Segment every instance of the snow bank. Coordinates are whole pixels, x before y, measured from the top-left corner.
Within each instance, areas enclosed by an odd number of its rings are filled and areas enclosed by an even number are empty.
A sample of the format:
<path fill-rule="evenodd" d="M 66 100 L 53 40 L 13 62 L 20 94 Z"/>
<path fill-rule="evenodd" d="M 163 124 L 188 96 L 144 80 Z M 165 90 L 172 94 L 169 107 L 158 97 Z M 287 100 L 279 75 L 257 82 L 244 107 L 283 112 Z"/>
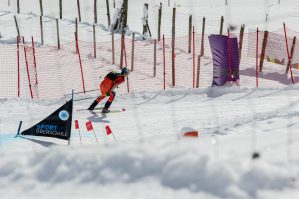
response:
<path fill-rule="evenodd" d="M 106 188 L 122 185 L 123 189 L 127 189 L 140 194 L 145 190 L 147 186 L 155 186 L 159 185 L 161 190 L 175 192 L 179 192 L 183 190 L 193 196 L 206 196 L 203 198 L 256 198 L 257 194 L 267 191 L 275 191 L 287 189 L 295 190 L 298 187 L 290 176 L 289 166 L 282 163 L 276 164 L 276 163 L 259 160 L 249 165 L 241 161 L 232 160 L 227 162 L 213 157 L 198 149 L 199 141 L 183 141 L 167 145 L 155 142 L 145 144 L 127 145 L 114 145 L 84 148 L 69 147 L 71 148 L 59 147 L 54 147 L 47 151 L 28 154 L 31 158 L 12 157 L 4 157 L 4 161 L 0 164 L 0 194 L 4 196 L 7 191 L 15 188 L 14 183 L 26 187 L 23 192 L 11 196 L 18 197 L 23 195 L 27 189 L 34 188 L 31 192 L 34 196 L 38 196 L 38 192 L 44 191 L 50 194 L 53 192 L 47 188 L 50 187 L 56 190 L 61 187 L 62 194 L 66 184 L 74 189 L 77 187 L 87 186 Z M 121 193 L 109 192 L 106 196 L 115 196 Z M 299 162 L 295 162 L 296 173 L 299 172 Z M 136 186 L 144 186 L 139 192 L 133 188 Z M 96 190 L 97 196 L 105 192 Z"/>

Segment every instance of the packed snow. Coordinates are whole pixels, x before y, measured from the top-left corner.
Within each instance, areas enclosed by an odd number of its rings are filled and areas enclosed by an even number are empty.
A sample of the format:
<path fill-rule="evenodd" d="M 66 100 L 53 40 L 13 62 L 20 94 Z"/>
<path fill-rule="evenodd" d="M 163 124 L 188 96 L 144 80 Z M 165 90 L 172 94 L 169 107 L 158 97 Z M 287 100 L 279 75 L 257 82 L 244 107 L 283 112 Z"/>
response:
<path fill-rule="evenodd" d="M 124 109 L 126 111 L 106 114 L 79 110 L 88 107 L 97 95 L 98 91 L 91 92 L 85 95 L 76 93 L 74 100 L 73 120 L 79 120 L 80 134 L 73 124 L 71 141 L 69 147 L 66 140 L 28 136 L 14 138 L 20 121 L 23 121 L 22 131 L 29 128 L 56 110 L 70 97 L 46 100 L 10 98 L 0 99 L 0 198 L 73 198 L 141 198 L 240 199 L 297 199 L 299 195 L 299 158 L 297 154 L 299 147 L 299 100 L 299 85 L 286 85 L 271 80 L 272 87 L 252 88 L 252 82 L 240 76 L 240 87 L 210 87 L 195 89 L 174 88 L 163 91 L 136 92 L 128 94 L 117 94 L 111 109 L 116 110 Z M 225 26 L 246 24 L 247 28 L 259 27 L 274 30 L 281 27 L 283 21 L 296 30 L 297 24 L 296 13 L 299 9 L 299 2 L 293 0 L 277 2 L 273 0 L 263 1 L 230 0 L 225 7 L 225 1 L 187 1 L 171 1 L 168 8 L 168 1 L 163 1 L 163 19 L 162 32 L 171 36 L 171 20 L 172 6 L 176 4 L 178 11 L 178 35 L 186 35 L 188 14 L 193 14 L 195 26 L 200 27 L 203 15 L 212 21 L 208 29 L 211 33 L 219 30 L 219 20 L 222 14 L 227 20 Z M 17 15 L 21 25 L 21 32 L 28 38 L 34 34 L 39 42 L 39 9 L 37 0 L 26 0 L 27 4 L 21 3 L 21 14 Z M 16 12 L 16 1 L 10 0 L 10 7 L 5 0 L 0 5 L 0 31 L 2 36 L 0 43 L 14 44 L 16 33 L 13 17 Z M 45 2 L 45 21 L 50 22 L 44 28 L 48 34 L 45 45 L 55 45 L 56 37 L 54 29 L 54 18 L 58 16 L 58 5 L 49 0 Z M 76 3 L 70 4 L 68 0 L 65 5 L 67 9 L 62 23 L 62 42 L 68 42 L 74 40 L 68 36 L 73 35 L 74 21 L 77 12 Z M 148 1 L 130 0 L 129 9 L 137 11 L 128 17 L 129 30 L 142 34 L 143 3 Z M 81 1 L 83 12 L 83 21 L 80 25 L 81 30 L 80 39 L 87 41 L 92 39 L 91 32 L 93 1 Z M 99 2 L 99 39 L 109 41 L 111 37 L 106 23 L 106 6 L 104 1 Z M 157 20 L 157 6 L 161 1 L 149 1 L 149 23 L 155 24 Z M 88 132 L 84 124 L 91 120 L 99 143 L 96 142 L 93 132 Z M 199 136 L 194 138 L 183 136 L 185 129 L 198 131 Z M 105 129 L 106 124 L 110 126 L 115 137 L 106 134 Z M 210 77 L 204 84 L 211 85 Z M 264 22 L 267 13 L 270 20 Z M 154 38 L 157 31 L 153 25 Z"/>

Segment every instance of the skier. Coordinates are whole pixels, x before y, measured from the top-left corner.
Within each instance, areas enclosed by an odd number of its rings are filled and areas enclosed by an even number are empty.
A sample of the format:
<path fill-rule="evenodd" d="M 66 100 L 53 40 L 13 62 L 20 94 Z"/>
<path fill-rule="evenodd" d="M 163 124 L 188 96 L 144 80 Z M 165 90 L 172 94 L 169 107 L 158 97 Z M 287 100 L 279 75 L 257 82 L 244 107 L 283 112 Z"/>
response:
<path fill-rule="evenodd" d="M 113 71 L 107 74 L 104 79 L 101 83 L 100 86 L 101 96 L 100 96 L 92 103 L 88 109 L 89 110 L 94 110 L 94 109 L 100 101 L 104 99 L 107 96 L 109 96 L 109 98 L 104 107 L 102 111 L 102 113 L 108 113 L 110 112 L 109 108 L 112 103 L 114 99 L 116 94 L 114 90 L 117 87 L 122 83 L 124 82 L 126 77 L 129 75 L 130 71 L 130 70 L 125 67 L 121 70 L 121 73 L 120 73 Z"/>

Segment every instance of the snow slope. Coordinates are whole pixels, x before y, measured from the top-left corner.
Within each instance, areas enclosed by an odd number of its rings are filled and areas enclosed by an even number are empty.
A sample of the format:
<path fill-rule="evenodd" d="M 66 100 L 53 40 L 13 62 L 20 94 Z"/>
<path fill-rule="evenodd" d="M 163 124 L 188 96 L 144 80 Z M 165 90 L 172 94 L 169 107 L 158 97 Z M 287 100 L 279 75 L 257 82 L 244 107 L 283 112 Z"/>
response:
<path fill-rule="evenodd" d="M 93 98 L 75 101 L 73 118 L 79 120 L 82 142 L 81 146 L 78 131 L 73 128 L 70 147 L 65 141 L 54 139 L 30 137 L 22 138 L 14 138 L 19 121 L 23 121 L 22 130 L 28 128 L 51 113 L 65 102 L 65 98 L 52 100 L 0 99 L 0 198 L 103 198 L 191 198 L 218 199 L 222 198 L 239 199 L 283 199 L 297 199 L 299 194 L 299 159 L 296 153 L 299 149 L 299 102 L 299 85 L 285 85 L 271 80 L 272 87 L 252 89 L 246 76 L 241 76 L 241 87 L 186 89 L 172 89 L 165 91 L 139 92 L 117 95 L 111 109 L 126 108 L 125 112 L 103 115 L 99 112 L 77 111 L 91 104 Z M 202 15 L 211 20 L 208 30 L 212 32 L 218 30 L 218 23 L 221 15 L 225 15 L 227 25 L 245 23 L 246 27 L 267 26 L 275 31 L 285 21 L 293 30 L 297 28 L 296 13 L 298 9 L 298 2 L 294 0 L 282 1 L 279 6 L 276 1 L 259 1 L 231 0 L 229 6 L 225 7 L 221 1 L 177 1 L 179 22 L 178 35 L 186 35 L 188 14 L 193 12 L 195 27 L 200 27 Z M 28 39 L 33 33 L 39 41 L 38 19 L 39 9 L 35 1 L 28 0 L 20 16 L 21 30 Z M 15 13 L 15 1 L 11 1 L 11 7 L 1 4 L 0 11 L 1 43 L 14 43 L 16 34 L 12 15 Z M 69 9 L 62 21 L 62 41 L 66 42 L 74 39 L 68 36 L 73 33 L 76 10 L 68 0 L 65 5 Z M 51 32 L 58 5 L 49 2 L 45 14 L 45 24 L 47 35 L 46 44 L 55 45 L 55 31 Z M 99 37 L 104 41 L 110 38 L 105 21 L 105 5 L 101 0 L 100 9 Z M 91 39 L 91 16 L 85 14 L 81 25 L 81 40 Z M 166 35 L 170 35 L 171 8 L 167 8 L 167 1 L 163 1 L 165 17 L 163 28 Z M 138 9 L 134 16 L 129 17 L 130 30 L 140 32 L 142 28 L 137 16 L 143 17 Z M 197 129 L 201 135 L 197 138 L 183 138 L 181 130 L 186 127 Z M 92 133 L 86 130 L 85 125 L 86 121 L 92 121 L 100 144 L 97 144 Z M 129 9 L 140 8 L 142 12 L 143 1 L 132 0 Z M 94 97 L 99 93 L 95 92 L 84 95 L 75 95 L 75 100 Z M 154 1 L 153 6 L 150 2 L 150 17 L 157 19 L 151 13 L 157 13 L 156 5 L 161 1 Z M 106 136 L 104 126 L 109 124 L 117 140 L 117 144 L 112 135 Z M 93 9 L 89 5 L 93 1 L 84 1 L 85 10 Z M 255 159 L 251 158 L 253 152 L 259 152 L 260 158 Z M 265 13 L 269 13 L 270 21 L 265 23 Z M 210 79 L 206 79 L 202 84 L 210 86 Z M 277 65 L 272 65 L 274 71 Z"/>
<path fill-rule="evenodd" d="M 28 139 L 12 138 L 17 127 L 18 119 L 24 119 L 24 129 L 44 117 L 57 107 L 58 102 L 25 102 L 21 100 L 2 100 L 0 145 L 1 149 L 0 180 L 1 188 L 0 193 L 7 198 L 23 196 L 27 198 L 49 198 L 59 196 L 61 191 L 64 198 L 95 198 L 103 195 L 108 198 L 129 198 L 136 195 L 140 198 L 259 198 L 285 198 L 296 198 L 298 193 L 299 160 L 295 152 L 299 149 L 298 120 L 299 110 L 298 85 L 279 90 L 275 89 L 265 89 L 216 88 L 146 93 L 137 93 L 119 96 L 112 108 L 125 107 L 126 112 L 114 113 L 103 116 L 99 111 L 93 114 L 89 112 L 75 111 L 74 118 L 79 120 L 83 144 L 81 147 L 78 131 L 73 129 L 70 148 L 65 141 L 29 137 Z M 200 132 L 200 137 L 195 139 L 182 138 L 180 130 L 184 127 L 192 127 Z M 84 124 L 89 120 L 93 122 L 96 134 L 101 143 L 97 144 L 92 133 L 86 131 Z M 111 126 L 118 142 L 116 143 L 111 135 L 107 137 L 103 128 L 107 124 Z M 75 110 L 88 106 L 88 101 L 74 103 Z M 260 151 L 261 159 L 251 160 L 252 151 Z"/>

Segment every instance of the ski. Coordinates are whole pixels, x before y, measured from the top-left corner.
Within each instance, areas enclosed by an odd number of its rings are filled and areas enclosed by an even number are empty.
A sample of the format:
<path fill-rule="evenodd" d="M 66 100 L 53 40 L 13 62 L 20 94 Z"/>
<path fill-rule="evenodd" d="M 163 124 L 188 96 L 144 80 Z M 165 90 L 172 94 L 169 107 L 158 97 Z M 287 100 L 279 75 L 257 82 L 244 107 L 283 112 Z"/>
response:
<path fill-rule="evenodd" d="M 97 108 L 93 109 L 95 110 L 81 109 L 77 109 L 77 111 L 84 111 L 95 112 L 99 112 L 97 111 L 102 110 L 105 108 L 103 107 L 99 107 Z M 125 110 L 125 108 L 120 108 L 122 109 L 111 109 L 110 112 L 107 113 L 111 113 L 124 112 Z"/>

